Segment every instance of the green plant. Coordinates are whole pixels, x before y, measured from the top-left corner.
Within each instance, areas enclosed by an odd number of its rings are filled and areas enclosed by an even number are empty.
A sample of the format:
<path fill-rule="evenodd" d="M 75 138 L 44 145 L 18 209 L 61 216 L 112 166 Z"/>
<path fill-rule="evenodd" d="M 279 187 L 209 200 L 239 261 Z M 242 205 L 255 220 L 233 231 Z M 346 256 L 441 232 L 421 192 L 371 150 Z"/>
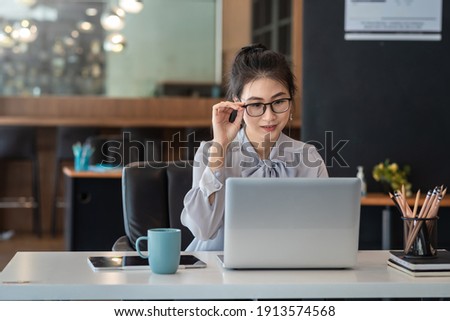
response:
<path fill-rule="evenodd" d="M 412 186 L 408 179 L 411 169 L 409 165 L 405 165 L 401 169 L 398 164 L 394 162 L 390 163 L 389 159 L 387 159 L 383 162 L 381 162 L 374 166 L 372 173 L 373 178 L 378 182 L 382 184 L 384 188 L 390 189 L 394 191 L 401 190 L 403 185 L 405 188 L 405 192 L 407 196 L 411 196 L 412 192 L 411 190 Z"/>

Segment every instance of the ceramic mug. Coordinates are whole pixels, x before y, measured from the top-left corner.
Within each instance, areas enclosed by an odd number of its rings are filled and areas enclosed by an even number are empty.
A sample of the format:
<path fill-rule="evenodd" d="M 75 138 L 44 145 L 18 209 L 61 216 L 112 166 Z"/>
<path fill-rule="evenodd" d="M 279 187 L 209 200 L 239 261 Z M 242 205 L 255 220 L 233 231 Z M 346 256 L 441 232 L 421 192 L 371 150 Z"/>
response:
<path fill-rule="evenodd" d="M 181 230 L 173 228 L 156 228 L 147 230 L 147 236 L 141 236 L 136 241 L 136 249 L 139 255 L 143 258 L 148 258 L 149 265 L 153 273 L 160 274 L 174 274 L 177 270 L 180 262 L 181 240 Z M 142 253 L 139 247 L 139 243 L 144 240 L 147 241 L 148 255 Z"/>

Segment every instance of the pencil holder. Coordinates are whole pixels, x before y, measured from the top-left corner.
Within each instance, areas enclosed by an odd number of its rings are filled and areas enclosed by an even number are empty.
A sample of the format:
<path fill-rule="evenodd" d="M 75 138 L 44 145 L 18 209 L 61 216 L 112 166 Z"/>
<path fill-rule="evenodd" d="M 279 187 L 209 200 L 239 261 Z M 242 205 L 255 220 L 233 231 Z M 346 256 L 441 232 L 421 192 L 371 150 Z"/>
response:
<path fill-rule="evenodd" d="M 90 158 L 94 150 L 89 144 L 82 144 L 78 142 L 72 146 L 74 157 L 74 165 L 75 171 L 87 171 L 89 167 Z"/>
<path fill-rule="evenodd" d="M 79 155 L 74 157 L 74 167 L 75 171 L 87 171 L 89 166 L 89 160 L 88 158 L 84 156 Z"/>
<path fill-rule="evenodd" d="M 437 241 L 437 223 L 438 217 L 437 216 L 430 218 L 416 218 L 402 217 L 404 228 L 404 252 L 407 257 L 424 258 L 432 258 L 436 257 Z"/>

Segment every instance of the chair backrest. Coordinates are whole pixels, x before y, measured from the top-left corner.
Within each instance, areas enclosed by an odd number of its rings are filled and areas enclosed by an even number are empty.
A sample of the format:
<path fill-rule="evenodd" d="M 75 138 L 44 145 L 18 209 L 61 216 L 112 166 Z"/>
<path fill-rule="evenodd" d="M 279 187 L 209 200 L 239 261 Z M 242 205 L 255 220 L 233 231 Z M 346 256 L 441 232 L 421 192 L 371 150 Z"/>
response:
<path fill-rule="evenodd" d="M 181 224 L 180 219 L 181 211 L 183 207 L 183 200 L 192 183 L 192 168 L 189 164 L 183 167 L 183 162 L 171 163 L 158 163 L 136 162 L 129 165 L 123 169 L 122 184 L 123 210 L 125 231 L 131 245 L 135 248 L 135 243 L 138 237 L 146 234 L 148 229 L 152 228 L 167 227 L 172 227 L 182 229 L 182 249 L 186 248 L 193 238 L 189 230 Z"/>
<path fill-rule="evenodd" d="M 192 164 L 189 162 L 178 161 L 180 162 L 171 162 L 167 168 L 168 186 L 168 197 L 169 219 L 170 227 L 177 228 L 182 231 L 182 248 L 185 249 L 190 244 L 193 239 L 193 235 L 188 228 L 182 225 L 180 217 L 184 206 L 183 202 L 186 194 L 191 188 L 192 184 Z"/>
<path fill-rule="evenodd" d="M 135 247 L 135 243 L 138 237 L 146 235 L 148 229 L 152 228 L 169 227 L 167 195 L 167 185 L 166 172 L 164 168 L 156 168 L 150 167 L 145 163 L 138 162 L 130 164 L 124 168 L 122 178 L 122 192 L 123 206 L 124 224 L 125 232 L 132 246 Z"/>
<path fill-rule="evenodd" d="M 32 127 L 24 127 L 6 126 L 2 126 L 0 129 L 0 158 L 7 159 L 33 159 L 37 158 L 36 141 L 36 129 Z"/>

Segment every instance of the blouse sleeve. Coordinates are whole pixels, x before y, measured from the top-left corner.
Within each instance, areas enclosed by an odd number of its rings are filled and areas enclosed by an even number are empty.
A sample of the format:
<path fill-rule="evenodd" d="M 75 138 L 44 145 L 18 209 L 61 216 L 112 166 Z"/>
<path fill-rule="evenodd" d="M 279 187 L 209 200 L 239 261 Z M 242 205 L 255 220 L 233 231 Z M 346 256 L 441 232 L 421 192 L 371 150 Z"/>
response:
<path fill-rule="evenodd" d="M 208 147 L 203 141 L 194 158 L 193 173 L 193 181 L 192 188 L 189 190 L 184 199 L 184 208 L 181 214 L 181 221 L 183 225 L 187 226 L 195 237 L 200 240 L 208 240 L 214 238 L 223 223 L 224 203 L 225 194 L 224 184 L 225 176 L 224 169 L 222 168 L 213 172 L 207 165 L 208 153 Z M 209 196 L 215 192 L 214 202 L 210 205 Z"/>

